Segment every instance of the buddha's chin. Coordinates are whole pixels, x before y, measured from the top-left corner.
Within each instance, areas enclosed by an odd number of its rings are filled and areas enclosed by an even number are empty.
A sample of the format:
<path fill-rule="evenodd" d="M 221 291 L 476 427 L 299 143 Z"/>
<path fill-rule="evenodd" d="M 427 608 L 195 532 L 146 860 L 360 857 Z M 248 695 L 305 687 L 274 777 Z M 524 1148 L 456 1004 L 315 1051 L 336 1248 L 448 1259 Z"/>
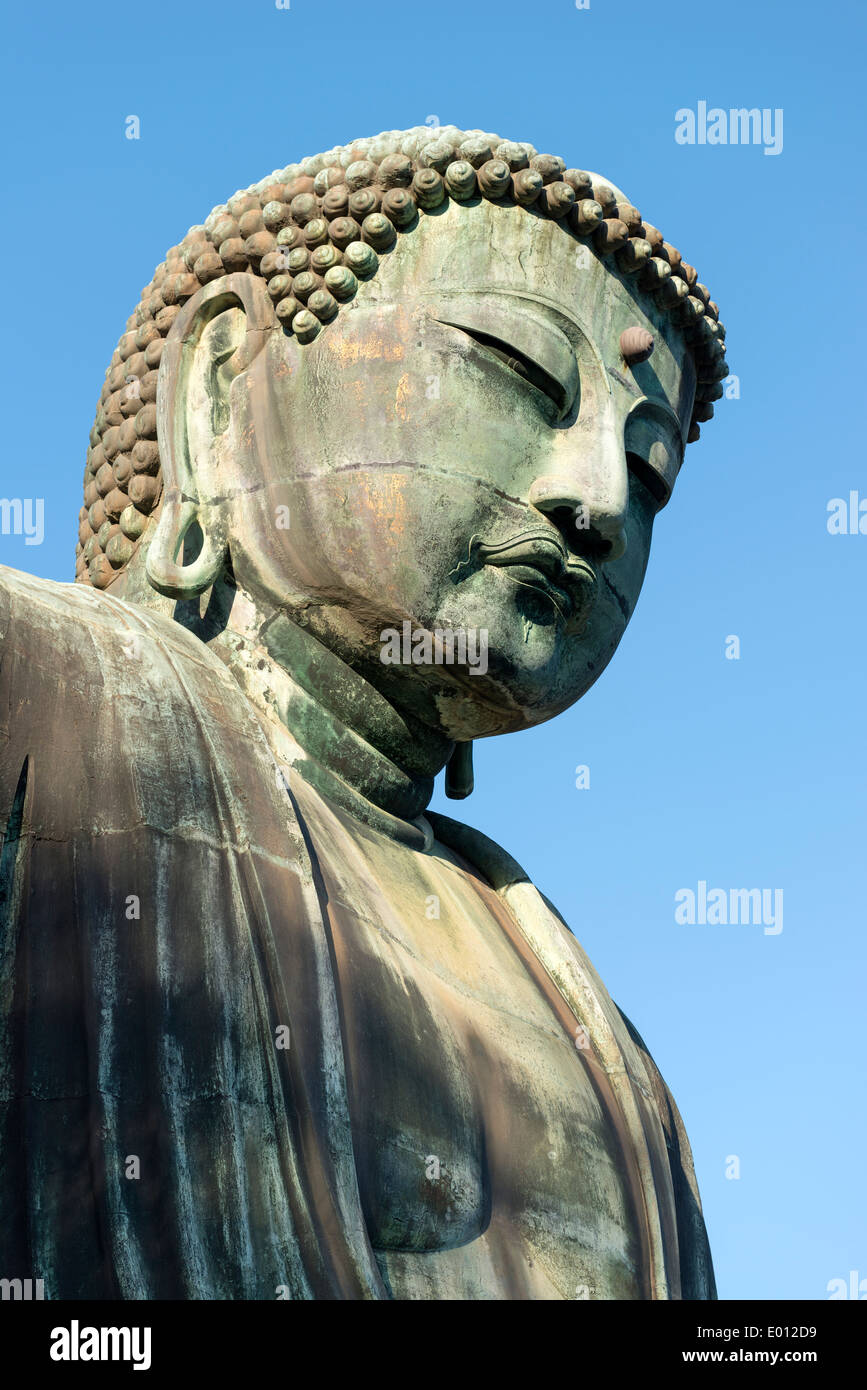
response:
<path fill-rule="evenodd" d="M 503 649 L 491 638 L 486 672 L 463 677 L 459 691 L 451 690 L 441 693 L 437 702 L 440 727 L 451 738 L 479 738 L 531 728 L 550 721 L 569 709 L 591 689 L 606 668 L 617 647 L 621 633 L 607 632 L 601 641 L 598 633 L 563 639 L 547 654 L 549 660 L 539 660 L 542 655 L 538 648 L 510 643 Z"/>
<path fill-rule="evenodd" d="M 487 653 L 488 665 L 484 672 L 478 667 L 445 674 L 441 669 L 414 668 L 410 680 L 390 685 L 388 693 L 396 704 L 409 710 L 448 739 L 459 741 L 484 738 L 527 729 L 549 721 L 573 705 L 595 681 L 597 672 L 582 662 L 571 662 L 568 673 L 559 665 L 547 670 L 517 668 L 513 662 L 501 660 L 499 652 L 492 649 Z"/>
<path fill-rule="evenodd" d="M 612 632 L 608 623 L 589 622 L 579 634 L 571 631 L 565 618 L 541 608 L 517 613 L 513 604 L 480 604 L 473 602 L 433 609 L 436 616 L 425 621 L 394 620 L 381 630 L 389 632 L 389 651 L 367 651 L 364 670 L 385 696 L 452 740 L 468 740 L 529 728 L 552 719 L 575 703 L 594 683 L 615 650 L 622 632 Z"/>

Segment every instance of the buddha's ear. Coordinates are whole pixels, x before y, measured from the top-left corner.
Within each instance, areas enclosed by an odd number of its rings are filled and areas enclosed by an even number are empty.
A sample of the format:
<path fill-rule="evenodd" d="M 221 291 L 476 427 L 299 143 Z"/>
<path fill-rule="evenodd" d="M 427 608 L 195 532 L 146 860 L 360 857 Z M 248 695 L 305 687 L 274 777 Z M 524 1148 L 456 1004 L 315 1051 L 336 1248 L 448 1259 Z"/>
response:
<path fill-rule="evenodd" d="M 230 443 L 228 429 L 231 417 L 230 392 L 235 378 L 247 369 L 279 324 L 264 282 L 251 274 L 236 273 L 205 286 L 183 306 L 172 326 L 161 357 L 157 390 L 157 429 L 164 488 L 161 515 L 146 560 L 147 579 L 158 592 L 178 600 L 197 597 L 221 575 L 227 556 L 227 520 L 219 480 L 221 462 Z M 186 535 L 193 523 L 198 523 L 204 540 L 196 558 L 187 564 L 177 563 Z"/>

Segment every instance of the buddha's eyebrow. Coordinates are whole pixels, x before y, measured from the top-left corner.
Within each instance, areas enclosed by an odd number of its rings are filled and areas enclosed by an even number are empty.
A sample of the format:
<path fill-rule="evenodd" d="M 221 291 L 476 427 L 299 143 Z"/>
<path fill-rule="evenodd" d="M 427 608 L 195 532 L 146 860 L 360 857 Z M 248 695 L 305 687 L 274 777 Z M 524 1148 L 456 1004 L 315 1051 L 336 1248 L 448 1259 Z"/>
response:
<path fill-rule="evenodd" d="M 471 285 L 451 293 L 469 296 L 483 296 L 492 302 L 507 301 L 509 310 L 516 313 L 528 307 L 537 311 L 544 317 L 550 326 L 562 332 L 562 320 L 566 320 L 579 333 L 586 336 L 586 330 L 575 316 L 562 303 L 551 300 L 544 296 L 509 286 L 495 286 L 485 285 Z"/>
<path fill-rule="evenodd" d="M 564 329 L 563 320 L 567 319 L 583 337 L 586 332 L 573 318 L 551 302 L 536 296 L 508 288 L 469 286 L 439 292 L 433 291 L 424 297 L 437 306 L 433 317 L 459 325 L 457 316 L 471 305 L 477 312 L 476 317 L 480 326 L 483 319 L 505 321 L 519 328 L 534 323 L 538 331 L 548 335 L 548 341 L 560 340 L 563 350 L 574 351 L 568 334 Z"/>

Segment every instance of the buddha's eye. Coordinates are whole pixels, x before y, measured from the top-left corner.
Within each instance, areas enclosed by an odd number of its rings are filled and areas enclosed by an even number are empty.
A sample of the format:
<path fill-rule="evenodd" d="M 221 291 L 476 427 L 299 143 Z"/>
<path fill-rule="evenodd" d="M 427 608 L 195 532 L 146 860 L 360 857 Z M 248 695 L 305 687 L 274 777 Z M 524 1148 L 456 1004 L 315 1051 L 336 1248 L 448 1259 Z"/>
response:
<path fill-rule="evenodd" d="M 628 451 L 626 455 L 627 466 L 631 475 L 638 479 L 644 486 L 655 500 L 658 506 L 662 506 L 668 499 L 669 491 L 659 474 L 649 462 L 636 453 Z"/>
<path fill-rule="evenodd" d="M 540 391 L 553 403 L 559 417 L 565 411 L 567 404 L 567 394 L 562 385 L 541 367 L 509 344 L 491 335 L 461 326 L 461 330 L 487 352 L 495 357 L 516 374 Z"/>
<path fill-rule="evenodd" d="M 681 462 L 683 451 L 677 418 L 667 405 L 646 400 L 638 403 L 627 419 L 624 440 L 627 465 L 631 476 L 641 482 L 653 499 L 657 510 L 666 504 L 669 499 Z"/>

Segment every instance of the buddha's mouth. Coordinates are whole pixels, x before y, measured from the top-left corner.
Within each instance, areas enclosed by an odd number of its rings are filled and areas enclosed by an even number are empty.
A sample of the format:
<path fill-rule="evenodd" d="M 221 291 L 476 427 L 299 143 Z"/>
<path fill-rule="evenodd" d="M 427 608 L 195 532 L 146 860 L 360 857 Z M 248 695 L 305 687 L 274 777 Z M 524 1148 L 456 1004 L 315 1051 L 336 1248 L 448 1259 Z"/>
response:
<path fill-rule="evenodd" d="M 529 588 L 544 596 L 562 617 L 569 632 L 578 631 L 584 626 L 594 601 L 597 587 L 597 574 L 590 562 L 580 556 L 567 553 L 562 545 L 549 533 L 536 530 L 520 534 L 500 543 L 479 545 L 475 556 L 481 564 L 508 570 L 508 578 L 518 586 Z"/>

